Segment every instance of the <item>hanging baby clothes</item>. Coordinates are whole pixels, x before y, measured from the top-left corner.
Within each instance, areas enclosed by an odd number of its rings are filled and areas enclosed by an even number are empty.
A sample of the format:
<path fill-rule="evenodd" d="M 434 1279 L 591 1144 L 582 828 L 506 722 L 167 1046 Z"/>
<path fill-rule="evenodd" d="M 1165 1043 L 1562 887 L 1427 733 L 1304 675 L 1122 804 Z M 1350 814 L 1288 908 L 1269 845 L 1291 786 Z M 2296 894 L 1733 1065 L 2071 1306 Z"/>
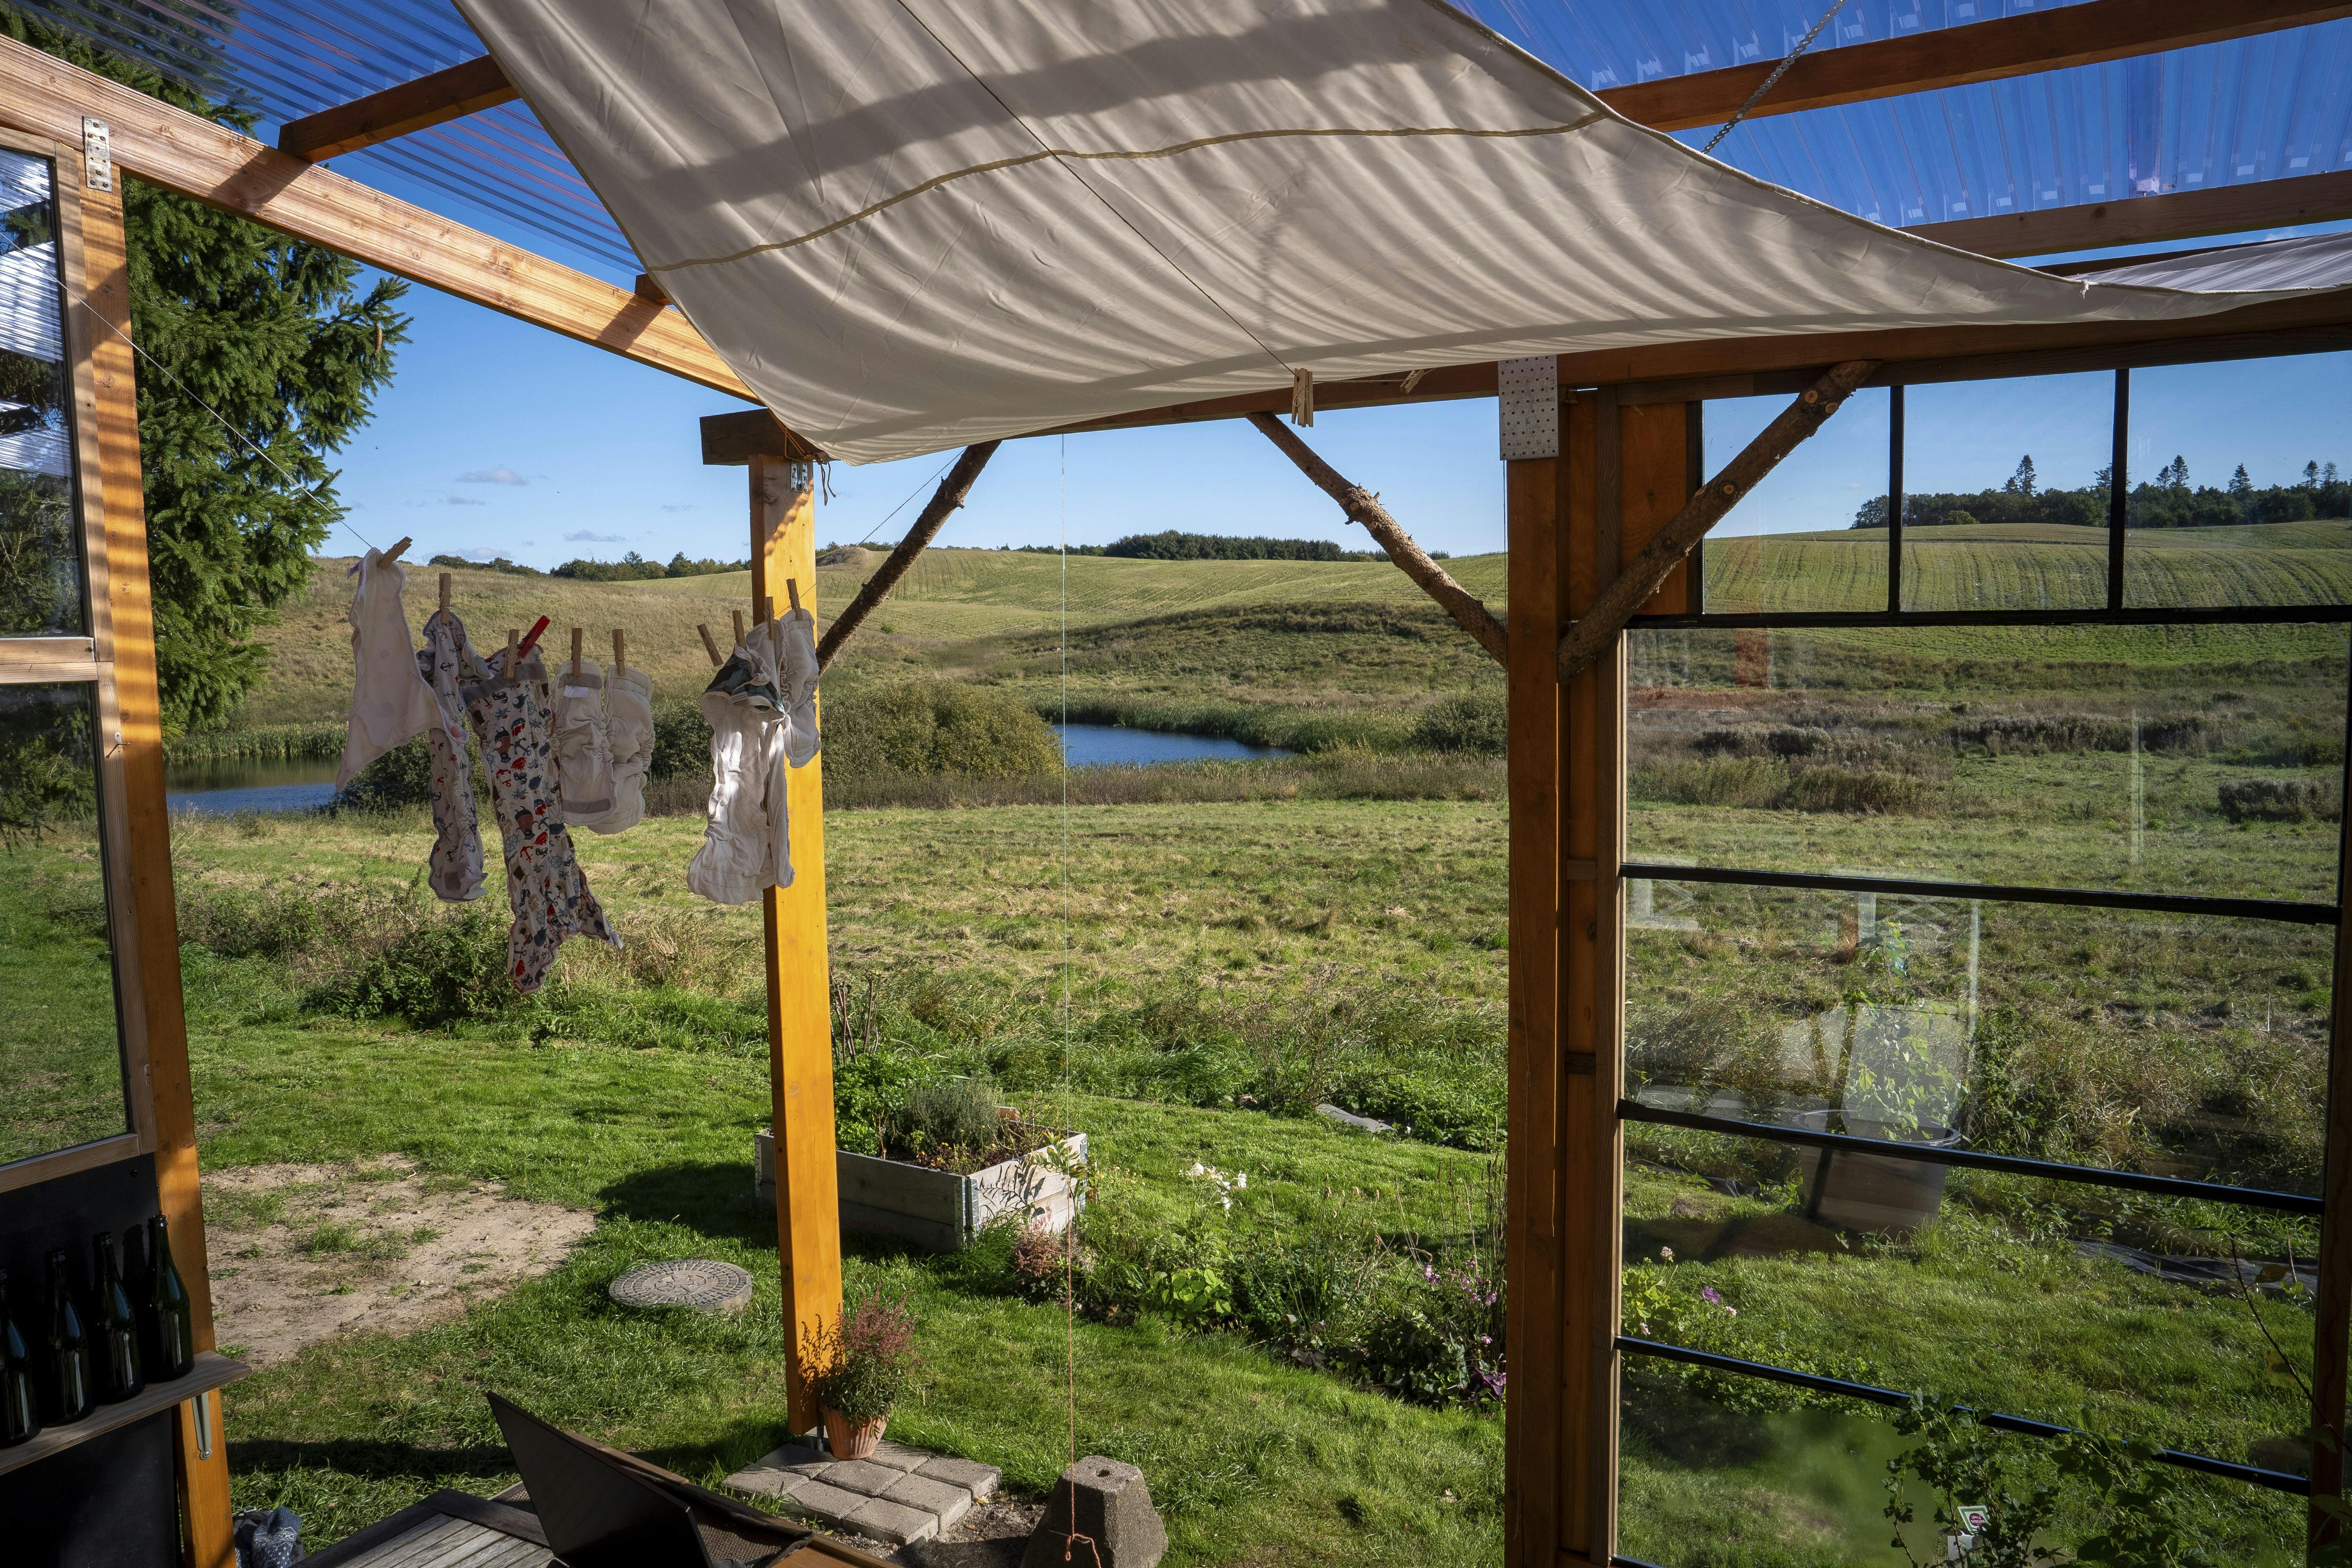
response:
<path fill-rule="evenodd" d="M 816 721 L 816 663 L 813 638 L 814 618 L 803 610 L 755 627 L 718 672 L 700 701 L 712 731 L 713 784 L 704 845 L 688 868 L 688 887 L 719 903 L 749 902 L 764 887 L 790 888 L 795 876 L 791 860 L 787 769 L 804 766 L 822 747 Z"/>
<path fill-rule="evenodd" d="M 363 768 L 387 752 L 431 728 L 438 721 L 434 693 L 421 678 L 402 601 L 405 573 L 397 563 L 382 564 L 379 552 L 370 548 L 357 567 L 358 584 L 348 614 L 356 676 L 346 743 L 335 778 L 338 792 L 347 789 Z"/>
<path fill-rule="evenodd" d="M 653 755 L 655 738 L 652 707 L 653 687 L 649 673 L 633 668 L 608 672 L 605 698 L 605 711 L 613 773 L 613 809 L 608 816 L 590 825 L 599 834 L 616 833 L 635 826 L 644 815 L 644 790 Z"/>
<path fill-rule="evenodd" d="M 553 708 L 557 768 L 565 821 L 572 828 L 593 826 L 614 808 L 613 765 L 604 700 L 604 678 L 596 664 L 583 661 L 565 661 L 559 668 L 560 686 Z"/>
<path fill-rule="evenodd" d="M 509 931 L 509 975 L 520 993 L 537 992 L 563 940 L 584 931 L 618 948 L 622 945 L 588 886 L 574 855 L 562 808 L 552 734 L 553 710 L 545 668 L 535 655 L 525 655 L 511 672 L 503 650 L 483 664 L 484 679 L 462 689 L 480 750 L 500 828 L 513 921 Z"/>
<path fill-rule="evenodd" d="M 477 821 L 473 763 L 467 742 L 467 721 L 464 689 L 479 681 L 484 668 L 470 647 L 463 624 L 446 607 L 428 618 L 425 627 L 425 647 L 415 656 L 417 668 L 436 700 L 434 721 L 427 731 L 431 756 L 430 799 L 436 837 L 429 857 L 428 881 L 435 894 L 446 901 L 467 901 L 481 896 L 485 866 Z"/>

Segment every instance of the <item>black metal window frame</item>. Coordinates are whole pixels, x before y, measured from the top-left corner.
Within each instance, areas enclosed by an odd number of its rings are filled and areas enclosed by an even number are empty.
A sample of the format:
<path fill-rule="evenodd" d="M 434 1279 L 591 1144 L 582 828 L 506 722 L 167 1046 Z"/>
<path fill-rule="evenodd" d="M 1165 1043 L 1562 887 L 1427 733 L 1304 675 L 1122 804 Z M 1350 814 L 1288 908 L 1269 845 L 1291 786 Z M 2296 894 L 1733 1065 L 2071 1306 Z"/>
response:
<path fill-rule="evenodd" d="M 1694 550 L 1689 577 L 1696 614 L 1634 616 L 1627 631 L 2011 626 L 2352 624 L 2352 605 L 2134 607 L 2124 605 L 2128 505 L 2129 365 L 2116 367 L 2108 505 L 2105 605 L 2056 610 L 1913 610 L 1903 608 L 1905 384 L 1890 384 L 1886 608 L 1882 611 L 1708 612 L 1704 604 L 1704 554 Z M 1618 868 L 1621 879 L 1895 894 L 2340 926 L 2341 904 L 1764 871 L 1627 860 Z M 2326 1208 L 2322 1197 L 1961 1150 L 1907 1144 L 1656 1108 L 1626 1098 L 1617 1103 L 1618 1119 L 1826 1149 L 1853 1149 L 1877 1156 L 2316 1216 Z M 1908 1404 L 1904 1394 L 1622 1335 L 1615 1342 L 1621 1353 L 1676 1361 L 1882 1405 Z M 2300 1496 L 2309 1496 L 2308 1479 L 2166 1447 L 2158 1458 L 2185 1468 Z M 2065 1436 L 2069 1428 L 2024 1417 L 1986 1412 L 1984 1423 L 1997 1429 L 2045 1437 Z M 1698 429 L 1705 404 L 1692 405 L 1691 487 L 1705 482 Z M 1938 380 L 2013 379 L 1990 367 L 1981 375 L 1938 376 Z M 2347 756 L 2341 798 L 2352 803 L 2352 754 Z M 1656 1568 L 1622 1554 L 1611 1561 L 1626 1568 Z M 2338 352 L 2344 345 L 2329 342 L 2301 352 Z M 2352 753 L 2352 708 L 2347 708 L 2346 737 Z M 2346 824 L 2338 822 L 2339 864 Z M 2330 1060 L 2341 1044 L 2330 1037 Z"/>

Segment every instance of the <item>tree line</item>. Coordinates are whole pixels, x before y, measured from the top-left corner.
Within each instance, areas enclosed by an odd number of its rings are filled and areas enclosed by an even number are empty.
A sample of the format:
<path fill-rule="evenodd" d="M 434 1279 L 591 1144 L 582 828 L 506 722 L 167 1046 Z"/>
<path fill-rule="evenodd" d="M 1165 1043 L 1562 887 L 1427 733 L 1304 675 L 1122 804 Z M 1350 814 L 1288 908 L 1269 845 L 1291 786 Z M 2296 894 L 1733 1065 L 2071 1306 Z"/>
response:
<path fill-rule="evenodd" d="M 1105 545 L 1069 545 L 1066 554 L 1168 561 L 1277 560 L 1312 562 L 1360 562 L 1387 560 L 1385 552 L 1349 551 L 1330 541 L 1213 535 L 1170 530 L 1150 534 L 1129 535 Z M 1020 552 L 1064 553 L 1063 547 L 1051 545 L 1024 545 Z M 1435 558 L 1445 558 L 1444 552 L 1432 552 Z"/>
<path fill-rule="evenodd" d="M 2299 481 L 2257 488 L 2242 463 L 2223 488 L 2193 483 L 2185 458 L 2177 456 L 2152 478 L 2127 488 L 2126 521 L 2131 528 L 2200 528 L 2352 518 L 2352 483 L 2342 477 L 2336 463 L 2308 462 Z M 2109 520 L 2111 469 L 2100 468 L 2090 485 L 2080 489 L 2040 486 L 2030 454 L 2002 486 L 1974 492 L 1923 492 L 1905 495 L 1902 520 L 1905 528 L 2018 523 L 2104 527 Z M 1881 494 L 1862 502 L 1851 527 L 1881 530 L 1888 525 L 1888 498 Z"/>

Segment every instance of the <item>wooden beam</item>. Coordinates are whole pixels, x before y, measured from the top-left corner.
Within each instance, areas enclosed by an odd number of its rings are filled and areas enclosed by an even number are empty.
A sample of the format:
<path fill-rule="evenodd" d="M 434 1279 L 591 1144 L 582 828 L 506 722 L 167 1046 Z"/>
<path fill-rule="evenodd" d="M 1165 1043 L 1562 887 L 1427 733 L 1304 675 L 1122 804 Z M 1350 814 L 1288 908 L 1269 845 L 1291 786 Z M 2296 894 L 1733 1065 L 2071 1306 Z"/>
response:
<path fill-rule="evenodd" d="M 681 314 L 317 166 L 10 39 L 0 37 L 0 121 L 79 146 L 85 115 L 108 123 L 115 163 L 142 179 L 404 278 L 747 400 L 758 400 Z"/>
<path fill-rule="evenodd" d="M 787 428 L 765 407 L 706 416 L 699 422 L 704 466 L 741 466 L 762 457 L 794 462 L 824 461 L 827 455 Z"/>
<path fill-rule="evenodd" d="M 1249 416 L 1250 422 L 1276 445 L 1316 484 L 1337 501 L 1349 520 L 1364 526 L 1399 568 L 1507 669 L 1509 659 L 1507 633 L 1485 605 L 1437 564 L 1401 527 L 1372 493 L 1346 480 L 1276 416 L 1262 413 Z"/>
<path fill-rule="evenodd" d="M 937 535 L 953 511 L 961 508 L 981 471 L 1002 443 L 992 440 L 966 447 L 940 482 L 929 504 L 878 570 L 860 588 L 851 602 L 827 628 L 816 651 L 820 673 L 829 667 L 844 645 Z"/>
<path fill-rule="evenodd" d="M 802 1351 L 811 1331 L 834 1327 L 842 1304 L 842 1269 L 833 1078 L 821 755 L 802 767 L 784 769 L 793 879 L 789 889 L 767 888 L 762 896 L 779 1256 L 787 1351 L 791 1431 L 807 1431 L 821 1419 L 805 1384 Z M 766 607 L 790 582 L 802 584 L 802 603 L 814 613 L 816 584 L 814 492 L 793 479 L 791 458 L 755 455 L 749 463 L 751 539 L 751 604 Z"/>
<path fill-rule="evenodd" d="M 179 952 L 136 397 L 136 367 L 131 338 L 130 277 L 120 182 L 110 192 L 79 189 L 82 293 L 88 308 L 70 310 L 77 337 L 86 333 L 98 472 L 81 479 L 103 516 L 105 617 L 110 632 L 136 948 L 124 989 L 132 992 L 152 1110 L 159 1206 L 167 1220 L 173 1256 L 192 1297 L 193 1339 L 197 1351 L 212 1351 L 215 1341 Z M 233 1568 L 235 1559 L 227 1458 L 217 1394 L 206 1394 L 178 1406 L 176 1456 L 183 1518 L 192 1568 Z M 79 181 L 75 160 L 60 157 L 58 172 Z"/>
<path fill-rule="evenodd" d="M 282 124 L 278 142 L 278 150 L 295 158 L 314 163 L 389 141 L 520 98 L 496 60 L 487 55 Z"/>
<path fill-rule="evenodd" d="M 2321 1194 L 2326 1203 L 2321 1223 L 2315 1310 L 2312 1394 L 2311 1501 L 2307 1521 L 2312 1561 L 2320 1561 L 2319 1546 L 2337 1542 L 2344 1533 L 2342 1504 L 2346 1469 L 2344 1450 L 2347 1374 L 2352 1374 L 2352 902 L 2347 902 L 2339 922 L 2334 966 Z M 2352 838 L 2339 848 L 2339 877 L 2352 874 Z"/>
<path fill-rule="evenodd" d="M 2230 185 L 1917 226 L 1903 232 L 1987 256 L 2010 258 L 2182 239 L 2352 218 L 2352 171 L 2338 171 Z M 2130 265 L 2130 258 L 2118 258 L 2111 265 Z M 2046 14 L 2061 16 L 2084 7 Z"/>
<path fill-rule="evenodd" d="M 2352 5 L 2296 0 L 2088 0 L 2084 4 L 1810 52 L 1798 59 L 1748 117 L 1780 114 L 2126 58 L 2352 16 Z M 1597 96 L 1624 117 L 1662 131 L 1710 127 L 1728 121 L 1780 62 L 1773 57 L 1745 65 L 1603 89 Z"/>
<path fill-rule="evenodd" d="M 650 274 L 641 272 L 636 276 L 633 290 L 637 297 L 663 306 L 670 303 L 669 297 L 659 280 Z"/>

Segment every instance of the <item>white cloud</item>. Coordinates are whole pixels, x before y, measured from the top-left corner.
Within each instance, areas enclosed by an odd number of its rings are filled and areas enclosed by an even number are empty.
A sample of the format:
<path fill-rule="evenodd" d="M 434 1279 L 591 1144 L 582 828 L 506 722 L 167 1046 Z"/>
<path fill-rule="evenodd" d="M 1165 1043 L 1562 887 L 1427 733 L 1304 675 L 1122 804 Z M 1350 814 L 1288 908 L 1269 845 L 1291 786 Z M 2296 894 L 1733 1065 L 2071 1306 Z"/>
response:
<path fill-rule="evenodd" d="M 404 504 L 410 507 L 447 506 L 487 506 L 487 502 L 479 500 L 452 494 L 442 498 L 411 500 Z"/>
<path fill-rule="evenodd" d="M 454 552 L 465 559 L 479 562 L 488 562 L 498 558 L 500 552 L 492 548 L 475 548 Z"/>
<path fill-rule="evenodd" d="M 457 482 L 503 485 L 520 487 L 527 485 L 530 481 L 504 465 L 492 468 L 474 470 L 458 476 Z"/>
<path fill-rule="evenodd" d="M 628 536 L 616 534 L 604 534 L 587 531 L 566 532 L 563 537 L 566 542 L 625 542 Z"/>
<path fill-rule="evenodd" d="M 681 513 L 697 510 L 694 504 L 690 503 L 683 504 L 664 504 L 658 509 L 667 513 Z"/>

